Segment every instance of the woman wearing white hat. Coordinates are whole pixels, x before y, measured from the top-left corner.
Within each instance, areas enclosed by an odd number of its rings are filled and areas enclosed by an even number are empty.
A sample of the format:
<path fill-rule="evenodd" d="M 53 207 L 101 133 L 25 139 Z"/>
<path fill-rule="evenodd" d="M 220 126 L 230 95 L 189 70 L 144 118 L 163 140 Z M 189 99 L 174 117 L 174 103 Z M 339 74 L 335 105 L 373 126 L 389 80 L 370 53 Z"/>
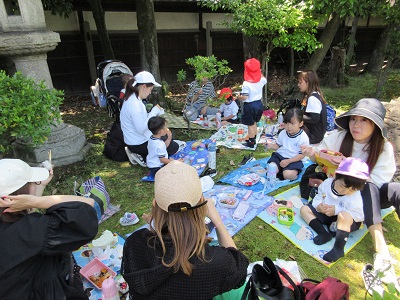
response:
<path fill-rule="evenodd" d="M 394 206 L 398 215 L 400 214 L 400 183 L 391 182 L 393 176 L 396 170 L 396 166 L 393 147 L 391 143 L 387 141 L 387 132 L 384 121 L 386 110 L 382 103 L 378 100 L 373 98 L 363 98 L 357 102 L 352 109 L 336 118 L 335 122 L 342 130 L 332 133 L 323 139 L 320 146 L 314 150 L 312 147 L 302 149 L 304 154 L 308 156 L 315 161 L 315 152 L 321 149 L 327 149 L 340 152 L 345 156 L 358 158 L 366 162 L 370 170 L 370 178 L 362 192 L 365 221 L 374 242 L 374 247 L 376 252 L 374 256 L 374 269 L 384 271 L 385 276 L 381 279 L 384 283 L 397 282 L 393 266 L 393 260 L 390 255 L 388 248 L 385 241 L 382 229 L 382 219 L 380 210 L 387 207 Z"/>
<path fill-rule="evenodd" d="M 93 199 L 75 196 L 63 195 L 41 196 L 44 188 L 52 177 L 52 172 L 44 168 L 32 167 L 18 159 L 0 159 L 0 238 L 1 242 L 0 253 L 0 299 L 35 299 L 39 300 L 62 299 L 88 299 L 78 276 L 71 276 L 71 256 L 70 252 L 89 242 L 96 236 L 98 228 L 98 222 Z M 46 213 L 30 212 L 34 208 L 45 209 Z"/>
<path fill-rule="evenodd" d="M 157 103 L 148 114 L 145 104 L 142 101 L 150 95 L 154 86 L 161 87 L 161 85 L 155 81 L 154 75 L 146 71 L 142 71 L 135 75 L 135 77 L 127 82 L 126 89 L 125 100 L 120 113 L 121 126 L 123 133 L 125 143 L 132 154 L 132 158 L 138 163 L 143 166 L 146 166 L 145 161 L 148 153 L 147 146 L 151 133 L 148 127 L 148 121 L 151 117 L 163 114 L 165 110 L 158 105 Z M 172 134 L 169 130 L 165 141 L 169 155 L 175 154 L 178 150 L 179 146 L 176 142 L 172 140 Z"/>
<path fill-rule="evenodd" d="M 130 299 L 209 299 L 226 292 L 242 294 L 243 290 L 231 290 L 241 287 L 245 281 L 247 272 L 248 260 L 242 253 L 237 250 L 235 244 L 225 227 L 213 203 L 204 199 L 200 180 L 196 171 L 193 167 L 178 161 L 172 161 L 155 174 L 154 196 L 150 229 L 142 229 L 135 232 L 127 238 L 124 247 L 121 272 L 129 287 Z M 209 246 L 209 240 L 206 236 L 208 232 L 204 221 L 206 214 L 215 225 L 220 246 Z"/>

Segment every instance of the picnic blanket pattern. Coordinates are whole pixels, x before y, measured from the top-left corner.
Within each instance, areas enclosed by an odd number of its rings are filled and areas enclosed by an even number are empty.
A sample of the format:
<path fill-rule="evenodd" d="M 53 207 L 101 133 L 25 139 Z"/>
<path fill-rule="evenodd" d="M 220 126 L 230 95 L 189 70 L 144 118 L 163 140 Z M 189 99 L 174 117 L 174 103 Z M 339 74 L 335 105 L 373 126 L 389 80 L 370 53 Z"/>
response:
<path fill-rule="evenodd" d="M 73 255 L 77 264 L 82 267 L 86 266 L 95 257 L 92 250 L 94 246 L 91 244 L 86 244 L 77 250 L 73 252 Z M 83 287 L 89 296 L 89 300 L 95 300 L 102 299 L 102 292 L 82 276 Z M 110 259 L 100 259 L 102 262 L 112 269 L 117 273 L 116 279 L 121 278 L 120 271 L 120 265 L 116 266 L 110 263 Z M 126 240 L 118 234 L 114 233 L 114 235 L 118 237 L 117 243 L 112 247 L 114 248 L 123 246 Z"/>
<path fill-rule="evenodd" d="M 201 140 L 195 140 L 186 142 L 185 148 L 170 157 L 176 160 L 181 158 L 187 164 L 189 164 L 194 167 L 199 175 L 202 173 L 207 166 L 208 162 L 208 152 L 207 145 L 212 141 L 209 139 L 205 139 Z M 153 182 L 155 178 L 151 178 L 147 175 L 142 178 L 142 181 L 148 181 Z"/>
<path fill-rule="evenodd" d="M 237 149 L 252 150 L 256 150 L 256 147 L 252 148 L 247 147 L 243 145 L 244 142 L 247 135 L 247 125 L 239 124 L 228 124 L 223 126 L 214 134 L 209 138 L 216 141 L 217 146 L 223 146 L 229 148 Z M 263 127 L 258 127 L 256 141 L 258 143 L 263 132 Z"/>
<path fill-rule="evenodd" d="M 303 219 L 300 214 L 300 210 L 301 204 L 299 205 L 300 194 L 299 186 L 296 186 L 288 190 L 275 196 L 275 200 L 288 200 L 292 202 L 295 216 L 293 225 L 288 226 L 280 224 L 277 219 L 277 206 L 275 202 L 260 213 L 258 217 L 269 225 L 283 235 L 297 247 L 328 268 L 337 262 L 330 263 L 323 260 L 322 257 L 333 248 L 335 238 L 323 245 L 314 245 L 313 238 L 317 235 Z M 359 243 L 368 232 L 367 228 L 364 224 L 359 230 L 350 233 L 349 237 L 344 250 L 346 254 Z M 389 213 L 393 211 L 393 208 L 388 208 L 383 210 L 382 211 L 382 217 L 386 217 Z"/>
<path fill-rule="evenodd" d="M 242 188 L 251 190 L 255 192 L 263 191 L 266 174 L 267 163 L 270 157 L 267 157 L 253 161 L 232 171 L 220 179 L 219 181 L 227 184 Z M 307 167 L 313 163 L 308 159 L 303 162 L 304 166 L 302 172 L 300 172 L 296 180 L 291 181 L 289 180 L 277 180 L 275 189 L 270 189 L 266 188 L 265 193 L 267 194 L 281 187 L 285 186 L 299 182 Z M 257 184 L 250 186 L 243 186 L 238 183 L 238 179 L 245 175 L 249 174 L 254 173 L 260 176 L 261 180 Z"/>
<path fill-rule="evenodd" d="M 231 236 L 232 236 L 238 232 L 246 225 L 252 220 L 262 211 L 272 203 L 273 197 L 264 194 L 251 192 L 251 194 L 247 200 L 240 200 L 242 196 L 246 194 L 248 190 L 226 185 L 215 185 L 212 189 L 205 192 L 203 194 L 206 199 L 214 199 L 216 203 L 216 207 L 226 228 Z M 243 219 L 239 220 L 232 219 L 232 215 L 236 208 L 231 208 L 223 207 L 219 202 L 219 198 L 224 197 L 220 195 L 230 195 L 238 201 L 246 201 L 250 205 Z M 215 228 L 210 232 L 209 236 L 215 240 L 217 240 L 216 232 Z"/>

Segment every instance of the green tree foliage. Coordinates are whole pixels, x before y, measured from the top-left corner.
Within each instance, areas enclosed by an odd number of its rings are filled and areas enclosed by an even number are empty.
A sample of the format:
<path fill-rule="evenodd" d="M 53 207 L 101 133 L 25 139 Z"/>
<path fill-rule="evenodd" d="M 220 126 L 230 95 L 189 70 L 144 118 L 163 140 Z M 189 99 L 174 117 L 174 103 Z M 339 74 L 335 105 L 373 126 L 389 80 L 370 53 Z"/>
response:
<path fill-rule="evenodd" d="M 18 72 L 12 77 L 7 76 L 4 70 L 0 72 L 0 154 L 7 152 L 10 148 L 12 143 L 18 138 L 29 140 L 33 146 L 40 144 L 46 141 L 51 131 L 51 125 L 55 125 L 61 121 L 61 117 L 58 108 L 62 101 L 64 92 L 53 89 L 48 89 L 44 82 L 39 83 L 35 83 L 33 79 L 24 76 Z"/>
<path fill-rule="evenodd" d="M 73 9 L 73 5 L 71 0 L 42 0 L 43 7 L 45 10 L 49 10 L 53 15 L 58 15 L 65 18 L 69 18 L 71 14 Z"/>
<path fill-rule="evenodd" d="M 224 9 L 228 11 L 228 16 L 231 17 L 231 21 L 226 21 L 225 25 L 229 27 L 236 32 L 240 32 L 247 36 L 255 36 L 266 45 L 264 56 L 268 59 L 271 52 L 275 47 L 290 47 L 297 51 L 306 50 L 312 52 L 320 46 L 315 37 L 318 22 L 311 17 L 308 7 L 301 2 L 288 0 L 287 1 L 275 0 L 255 0 L 251 1 L 231 0 L 222 0 L 218 1 L 206 0 L 202 0 L 201 5 L 206 6 L 214 10 L 219 9 Z"/>

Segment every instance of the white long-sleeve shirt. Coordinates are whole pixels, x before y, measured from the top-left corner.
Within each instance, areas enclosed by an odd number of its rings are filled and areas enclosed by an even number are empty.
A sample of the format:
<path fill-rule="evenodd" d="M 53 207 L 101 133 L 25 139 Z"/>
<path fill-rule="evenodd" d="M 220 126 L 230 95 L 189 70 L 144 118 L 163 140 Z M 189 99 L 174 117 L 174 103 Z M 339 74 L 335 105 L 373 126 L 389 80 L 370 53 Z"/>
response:
<path fill-rule="evenodd" d="M 370 178 L 372 182 L 380 188 L 384 183 L 390 182 L 396 170 L 395 160 L 393 146 L 387 141 L 385 141 L 383 151 L 380 155 L 374 168 L 370 172 Z M 322 149 L 326 149 L 336 151 L 338 151 L 347 131 L 343 130 L 344 131 L 335 131 L 330 134 L 323 139 L 320 145 L 316 148 L 316 152 Z M 364 150 L 365 144 L 361 144 L 354 141 L 353 146 L 351 157 L 358 158 L 365 162 L 368 157 L 368 153 Z"/>
<path fill-rule="evenodd" d="M 318 192 L 315 196 L 312 203 L 313 207 L 316 208 L 323 202 L 323 194 L 325 195 L 324 204 L 330 205 L 334 205 L 335 209 L 335 215 L 337 215 L 341 212 L 346 212 L 350 214 L 355 222 L 360 222 L 364 221 L 363 203 L 360 191 L 356 191 L 350 195 L 337 196 L 333 192 L 331 187 L 334 179 L 332 178 L 327 178 L 318 188 Z"/>
<path fill-rule="evenodd" d="M 148 141 L 151 135 L 151 132 L 148 128 L 148 121 L 151 117 L 163 114 L 164 110 L 156 106 L 154 106 L 148 114 L 146 108 L 141 99 L 140 99 L 133 93 L 124 103 L 121 110 L 120 117 L 122 132 L 123 130 L 124 142 L 128 145 L 140 145 Z"/>

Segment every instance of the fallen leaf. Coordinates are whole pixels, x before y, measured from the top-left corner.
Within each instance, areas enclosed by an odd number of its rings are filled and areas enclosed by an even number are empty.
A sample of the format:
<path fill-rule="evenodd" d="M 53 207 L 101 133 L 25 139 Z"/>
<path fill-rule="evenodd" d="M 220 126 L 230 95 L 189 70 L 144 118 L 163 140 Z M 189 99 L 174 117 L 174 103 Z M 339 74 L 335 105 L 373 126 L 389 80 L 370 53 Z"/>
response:
<path fill-rule="evenodd" d="M 235 166 L 235 164 L 233 160 L 230 160 L 230 164 L 231 166 Z"/>
<path fill-rule="evenodd" d="M 382 229 L 384 232 L 388 232 L 388 230 L 383 226 L 382 225 Z"/>
<path fill-rule="evenodd" d="M 264 229 L 264 227 L 260 225 L 257 227 L 260 229 Z"/>
<path fill-rule="evenodd" d="M 291 260 L 296 261 L 296 259 L 293 255 L 289 255 L 289 257 Z"/>

